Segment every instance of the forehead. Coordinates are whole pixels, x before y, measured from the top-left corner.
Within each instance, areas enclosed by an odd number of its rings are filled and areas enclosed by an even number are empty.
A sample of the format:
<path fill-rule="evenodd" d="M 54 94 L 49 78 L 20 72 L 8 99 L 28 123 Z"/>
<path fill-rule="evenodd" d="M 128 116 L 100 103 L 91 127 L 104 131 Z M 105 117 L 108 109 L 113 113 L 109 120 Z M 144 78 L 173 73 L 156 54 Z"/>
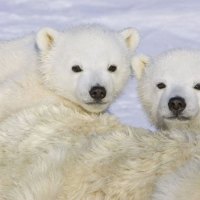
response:
<path fill-rule="evenodd" d="M 185 51 L 179 51 L 171 53 L 164 55 L 155 60 L 150 67 L 150 72 L 151 76 L 155 79 L 164 79 L 178 81 L 188 81 L 192 80 L 194 81 L 199 79 L 200 81 L 200 52 L 196 51 L 187 52 Z"/>
<path fill-rule="evenodd" d="M 87 56 L 91 55 L 95 56 L 109 56 L 114 55 L 119 56 L 122 54 L 126 53 L 126 49 L 122 39 L 119 34 L 114 32 L 98 29 L 82 29 L 75 31 L 70 31 L 63 34 L 61 45 L 63 46 L 64 50 L 64 52 L 70 53 L 74 55 L 78 55 Z"/>

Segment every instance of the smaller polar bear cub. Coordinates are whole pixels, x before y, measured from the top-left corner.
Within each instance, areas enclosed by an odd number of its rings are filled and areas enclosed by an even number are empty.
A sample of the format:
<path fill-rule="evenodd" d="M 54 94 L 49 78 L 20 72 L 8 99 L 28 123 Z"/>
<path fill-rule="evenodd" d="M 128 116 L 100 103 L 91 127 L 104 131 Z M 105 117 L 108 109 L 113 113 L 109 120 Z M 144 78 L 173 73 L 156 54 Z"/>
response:
<path fill-rule="evenodd" d="M 130 56 L 137 46 L 139 41 L 139 37 L 138 32 L 134 29 L 126 29 L 120 32 L 110 30 L 101 26 L 93 25 L 88 26 L 81 26 L 72 28 L 64 32 L 60 32 L 53 29 L 47 28 L 42 29 L 36 35 L 31 35 L 24 38 L 13 41 L 5 42 L 0 43 L 0 82 L 0 120 L 19 110 L 36 104 L 63 103 L 67 106 L 84 111 L 98 113 L 104 111 L 113 101 L 123 88 L 131 73 L 130 62 Z"/>
<path fill-rule="evenodd" d="M 132 59 L 132 66 L 138 81 L 138 92 L 144 107 L 151 121 L 159 128 L 166 129 L 174 129 L 172 128 L 180 129 L 191 130 L 193 129 L 199 132 L 200 122 L 200 64 L 200 51 L 180 50 L 174 50 L 161 55 L 152 61 L 146 56 L 138 56 Z M 151 200 L 200 200 L 200 164 L 199 159 L 193 159 L 170 174 L 162 176 L 157 182 L 155 192 Z M 193 143 L 188 139 L 191 145 Z M 194 144 L 195 144 L 198 140 L 196 140 Z"/>
<path fill-rule="evenodd" d="M 132 66 L 138 81 L 138 92 L 142 103 L 151 121 L 159 128 L 166 129 L 179 128 L 183 128 L 198 129 L 199 126 L 200 114 L 200 51 L 190 50 L 173 50 L 163 54 L 156 58 L 151 61 L 145 56 L 138 56 L 132 60 Z"/>

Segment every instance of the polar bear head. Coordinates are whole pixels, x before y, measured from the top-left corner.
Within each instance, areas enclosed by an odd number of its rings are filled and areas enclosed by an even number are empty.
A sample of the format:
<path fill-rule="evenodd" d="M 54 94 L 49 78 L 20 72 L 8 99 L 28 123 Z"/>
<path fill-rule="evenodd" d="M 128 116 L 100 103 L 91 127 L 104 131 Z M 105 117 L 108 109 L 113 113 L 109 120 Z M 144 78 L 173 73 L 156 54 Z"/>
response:
<path fill-rule="evenodd" d="M 42 65 L 40 70 L 42 74 L 45 85 L 59 95 L 83 108 L 87 111 L 92 112 L 100 112 L 105 110 L 121 91 L 125 85 L 131 73 L 130 54 L 134 51 L 138 44 L 139 40 L 138 32 L 134 29 L 126 29 L 120 32 L 112 31 L 106 28 L 96 25 L 75 27 L 63 32 L 59 32 L 50 28 L 45 28 L 38 32 L 37 37 L 37 45 L 41 55 L 41 61 Z"/>
<path fill-rule="evenodd" d="M 157 58 L 151 61 L 145 56 L 140 56 L 133 58 L 132 63 L 133 69 L 137 78 L 138 82 L 138 92 L 142 103 L 151 121 L 159 128 L 165 129 L 180 128 L 186 128 L 198 129 L 200 122 L 200 51 L 173 50 L 168 52 L 161 55 Z"/>

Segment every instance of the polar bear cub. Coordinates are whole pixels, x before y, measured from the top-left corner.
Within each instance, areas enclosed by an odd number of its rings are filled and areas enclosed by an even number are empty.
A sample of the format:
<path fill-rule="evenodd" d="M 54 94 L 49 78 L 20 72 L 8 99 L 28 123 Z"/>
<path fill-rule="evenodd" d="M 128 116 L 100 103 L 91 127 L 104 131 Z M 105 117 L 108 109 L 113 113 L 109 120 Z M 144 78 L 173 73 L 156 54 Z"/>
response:
<path fill-rule="evenodd" d="M 168 129 L 194 130 L 199 132 L 200 122 L 200 90 L 200 51 L 180 50 L 174 50 L 163 54 L 152 61 L 144 55 L 133 58 L 132 63 L 133 69 L 138 81 L 138 91 L 143 105 L 150 119 L 158 128 L 164 129 Z M 182 167 L 167 175 L 161 177 L 156 185 L 156 190 L 152 198 L 154 200 L 200 200 L 200 162 L 198 158 L 197 160 L 191 160 Z"/>
<path fill-rule="evenodd" d="M 163 54 L 152 60 L 152 61 L 145 56 L 136 57 L 132 61 L 132 66 L 138 81 L 138 92 L 142 103 L 149 118 L 158 128 L 165 129 L 183 129 L 187 128 L 197 130 L 200 128 L 200 80 L 200 51 L 194 50 L 173 50 Z"/>
<path fill-rule="evenodd" d="M 139 37 L 138 32 L 134 29 L 126 29 L 120 32 L 113 31 L 101 26 L 95 25 L 88 25 L 71 28 L 64 32 L 60 32 L 50 28 L 44 28 L 35 35 L 28 36 L 24 38 L 15 41 L 3 42 L 0 45 L 0 82 L 0 120 L 19 110 L 37 104 L 62 103 L 69 107 L 73 107 L 82 111 L 92 112 L 96 113 L 104 111 L 122 90 L 131 73 L 130 61 L 130 57 L 137 46 L 139 41 Z"/>

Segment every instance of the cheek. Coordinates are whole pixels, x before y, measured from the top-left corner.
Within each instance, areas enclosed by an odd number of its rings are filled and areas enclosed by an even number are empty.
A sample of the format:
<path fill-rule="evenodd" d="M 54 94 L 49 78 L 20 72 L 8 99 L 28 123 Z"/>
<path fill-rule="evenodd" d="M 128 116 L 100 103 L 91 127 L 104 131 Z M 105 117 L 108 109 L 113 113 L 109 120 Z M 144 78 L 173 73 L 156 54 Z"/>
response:
<path fill-rule="evenodd" d="M 188 93 L 186 96 L 186 100 L 187 108 L 190 110 L 195 110 L 199 109 L 200 101 L 200 94 L 197 90 L 197 93 L 196 91 L 193 93 Z"/>
<path fill-rule="evenodd" d="M 139 87 L 138 91 L 139 89 L 139 93 L 141 97 L 145 102 L 146 104 L 150 104 L 151 105 L 155 103 L 156 100 L 157 102 L 157 92 L 154 87 L 154 86 L 145 81 L 141 81 L 141 84 L 140 82 L 138 89 Z"/>
<path fill-rule="evenodd" d="M 91 86 L 90 77 L 86 74 L 80 74 L 80 76 L 76 78 L 77 79 L 73 81 L 76 83 L 75 88 L 75 92 L 77 96 L 85 96 L 89 95 L 89 89 L 90 91 L 92 84 Z"/>
<path fill-rule="evenodd" d="M 156 100 L 157 98 L 157 103 L 158 107 L 162 110 L 163 109 L 167 109 L 168 107 L 168 103 L 170 98 L 166 91 L 162 90 L 164 91 L 158 91 L 157 95 L 155 95 Z"/>
<path fill-rule="evenodd" d="M 118 88 L 117 84 L 118 84 L 114 75 L 109 73 L 106 73 L 102 76 L 101 81 L 102 86 L 104 86 L 107 92 L 107 98 L 109 95 L 112 96 L 110 95 L 114 96 L 114 92 L 118 90 Z"/>
<path fill-rule="evenodd" d="M 62 93 L 66 96 L 70 96 L 75 94 L 77 85 L 79 78 L 79 74 L 77 74 L 70 72 L 70 74 L 67 70 L 65 71 L 64 69 L 60 69 L 56 71 L 56 80 L 54 81 L 57 86 L 58 90 L 62 91 Z"/>
<path fill-rule="evenodd" d="M 196 96 L 196 100 L 199 106 L 200 106 L 200 91 L 198 91 L 198 94 Z"/>
<path fill-rule="evenodd" d="M 111 77 L 113 78 L 111 78 L 114 91 L 116 91 L 118 93 L 119 91 L 120 93 L 123 88 L 124 88 L 130 77 L 130 75 L 129 71 L 122 71 L 115 74 L 112 74 Z"/>
<path fill-rule="evenodd" d="M 142 92 L 143 98 L 145 102 L 148 106 L 149 107 L 151 107 L 151 109 L 156 111 L 160 109 L 161 108 L 167 107 L 166 106 L 166 100 L 167 102 L 166 92 L 163 90 L 158 90 L 154 85 L 146 84 L 143 88 L 143 94 Z"/>

